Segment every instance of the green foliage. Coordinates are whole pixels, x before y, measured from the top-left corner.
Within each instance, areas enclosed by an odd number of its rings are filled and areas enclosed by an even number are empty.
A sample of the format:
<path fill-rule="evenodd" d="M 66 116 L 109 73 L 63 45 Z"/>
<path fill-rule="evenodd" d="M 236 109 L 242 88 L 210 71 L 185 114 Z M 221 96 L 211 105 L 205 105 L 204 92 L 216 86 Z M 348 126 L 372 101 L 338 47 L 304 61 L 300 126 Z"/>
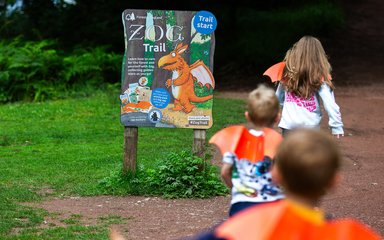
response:
<path fill-rule="evenodd" d="M 120 17 L 122 10 L 126 8 L 124 2 L 102 0 L 91 4 L 84 0 L 78 0 L 74 5 L 59 1 L 40 0 L 38 1 L 26 1 L 23 11 L 15 11 L 10 14 L 5 13 L 6 8 L 0 9 L 0 36 L 8 41 L 0 42 L 0 103 L 23 100 L 32 101 L 41 101 L 49 99 L 58 99 L 74 95 L 88 96 L 96 89 L 104 88 L 110 84 L 117 84 L 121 78 L 121 67 L 123 48 L 123 30 Z M 313 35 L 321 39 L 342 27 L 344 18 L 342 10 L 333 0 L 290 0 L 288 1 L 244 1 L 237 4 L 223 3 L 219 7 L 214 4 L 206 7 L 215 14 L 218 21 L 218 27 L 215 33 L 216 44 L 215 51 L 215 73 L 224 83 L 232 80 L 234 75 L 242 76 L 259 74 L 273 63 L 281 60 L 289 47 L 303 35 Z M 190 44 L 190 56 L 191 64 L 199 58 L 209 67 L 209 54 L 197 41 Z M 166 11 L 164 20 L 171 25 L 178 23 L 174 11 Z M 156 7 L 163 3 L 153 2 L 143 9 L 162 9 Z M 190 6 L 195 10 L 198 6 L 194 1 L 186 1 L 184 7 Z M 166 44 L 171 50 L 173 43 L 167 40 Z M 24 36 L 23 40 L 35 40 L 23 42 L 16 36 Z M 6 1 L 4 7 L 10 5 L 12 1 Z M 153 76 L 149 75 L 149 85 L 153 80 Z M 153 10 L 152 14 L 159 15 L 159 11 Z M 201 38 L 206 39 L 209 35 L 205 35 Z M 54 41 L 41 39 L 58 39 Z M 202 44 L 209 44 L 208 40 Z M 94 46 L 108 46 L 108 48 Z M 91 11 L 92 17 L 88 16 Z M 111 51 L 122 53 L 116 54 Z"/>
<path fill-rule="evenodd" d="M 58 73 L 62 71 L 61 59 L 53 48 L 54 42 L 48 40 L 44 40 L 40 42 L 21 42 L 18 38 L 9 44 L 0 42 L 0 102 L 4 102 L 18 100 L 32 100 L 36 101 L 43 100 L 59 89 L 55 89 L 55 83 L 59 80 Z"/>
<path fill-rule="evenodd" d="M 281 59 L 289 46 L 303 35 L 311 34 L 321 38 L 340 28 L 343 24 L 343 13 L 338 3 L 345 4 L 335 0 L 276 0 L 272 1 L 258 0 L 245 0 L 234 3 L 230 1 L 217 3 L 201 3 L 193 1 L 172 2 L 173 9 L 186 10 L 199 10 L 204 9 L 216 15 L 218 26 L 215 32 L 216 43 L 215 58 L 215 70 L 224 70 L 237 63 L 236 68 L 245 64 L 251 65 L 252 73 L 260 72 L 273 63 Z M 0 11 L 0 36 L 4 39 L 12 39 L 21 35 L 28 40 L 57 39 L 60 48 L 70 52 L 77 47 L 84 47 L 107 46 L 116 53 L 124 53 L 123 34 L 123 29 L 120 16 L 122 11 L 128 7 L 134 9 L 164 9 L 164 3 L 160 1 L 129 1 L 129 5 L 125 1 L 109 0 L 100 0 L 91 2 L 87 0 L 76 0 L 74 4 L 63 1 L 40 0 L 36 1 L 24 1 L 24 8 L 6 15 L 6 10 L 15 0 L 7 0 Z M 166 11 L 165 16 L 168 24 L 172 25 L 178 22 L 173 11 Z M 166 45 L 170 50 L 173 43 L 167 40 Z M 159 11 L 153 10 L 152 12 L 155 16 L 159 15 Z M 241 68 L 242 74 L 247 70 Z"/>
<path fill-rule="evenodd" d="M 194 88 L 194 89 L 196 96 L 202 97 L 203 96 L 213 95 L 213 93 L 214 89 L 210 87 L 209 89 L 207 86 L 201 86 L 197 83 L 195 81 Z M 212 109 L 213 104 L 213 100 L 209 100 L 204 102 L 198 103 L 196 103 L 196 105 L 199 109 L 200 108 Z"/>
<path fill-rule="evenodd" d="M 95 86 L 97 86 L 105 82 L 113 83 L 118 81 L 120 72 L 121 64 L 121 56 L 116 54 L 111 53 L 107 53 L 105 49 L 101 47 L 98 47 L 87 50 L 83 49 L 76 50 L 72 55 L 63 58 L 64 64 L 64 71 L 61 73 L 63 80 L 70 84 L 66 86 L 70 86 L 75 83 L 81 86 L 89 84 Z"/>
<path fill-rule="evenodd" d="M 168 157 L 154 169 L 148 172 L 147 182 L 152 188 L 156 192 L 170 198 L 185 197 L 185 198 L 192 197 L 196 197 L 203 198 L 218 195 L 224 195 L 228 193 L 228 189 L 222 183 L 218 175 L 218 168 L 208 163 L 203 159 L 195 156 L 191 153 L 187 151 L 183 151 L 179 153 L 170 153 Z"/>
<path fill-rule="evenodd" d="M 140 181 L 137 177 L 138 173 L 134 174 L 133 173 L 129 173 L 125 175 L 123 175 L 121 171 L 114 171 L 108 176 L 104 178 L 98 182 L 98 186 L 101 190 L 102 195 L 103 194 L 114 195 L 122 195 L 126 194 L 135 195 L 141 195 L 142 193 L 142 186 L 139 186 L 140 182 Z"/>
<path fill-rule="evenodd" d="M 190 44 L 190 53 L 191 51 L 190 60 L 190 64 L 191 64 L 198 60 L 202 60 L 209 68 L 210 64 L 210 54 L 215 54 L 209 52 L 211 41 L 207 41 L 201 44 L 195 43 Z"/>
<path fill-rule="evenodd" d="M 182 151 L 178 153 L 173 152 L 169 154 L 167 158 L 162 160 L 158 159 L 154 167 L 147 169 L 139 168 L 136 174 L 129 174 L 125 177 L 119 173 L 106 178 L 99 182 L 101 188 L 103 188 L 104 193 L 111 194 L 122 194 L 147 195 L 159 195 L 168 198 L 205 198 L 220 195 L 224 195 L 228 193 L 228 189 L 223 184 L 218 176 L 218 168 L 205 161 L 204 159 L 195 156 L 190 152 L 186 151 Z"/>
<path fill-rule="evenodd" d="M 57 48 L 55 41 L 45 40 L 38 42 L 23 42 L 18 38 L 10 42 L 0 42 L 0 102 L 7 102 L 23 100 L 30 101 L 39 101 L 62 98 L 76 91 L 78 92 L 87 90 L 91 92 L 95 89 L 99 88 L 108 83 L 115 83 L 120 80 L 121 56 L 116 54 L 106 53 L 105 49 L 100 47 L 88 50 L 79 50 L 68 56 L 65 56 L 55 49 Z"/>

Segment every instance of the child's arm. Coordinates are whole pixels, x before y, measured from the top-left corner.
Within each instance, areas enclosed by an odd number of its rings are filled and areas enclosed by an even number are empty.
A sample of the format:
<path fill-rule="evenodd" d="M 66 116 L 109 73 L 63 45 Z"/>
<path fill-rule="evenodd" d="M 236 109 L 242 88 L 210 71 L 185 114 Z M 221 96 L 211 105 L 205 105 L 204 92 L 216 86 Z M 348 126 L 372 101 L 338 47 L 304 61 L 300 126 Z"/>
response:
<path fill-rule="evenodd" d="M 324 107 L 328 114 L 329 120 L 329 126 L 331 129 L 333 135 L 337 137 L 344 136 L 343 125 L 339 106 L 336 104 L 333 92 L 330 88 L 325 82 L 321 87 L 319 91 L 319 96 L 321 97 Z"/>
<path fill-rule="evenodd" d="M 232 188 L 232 167 L 233 165 L 227 163 L 223 163 L 221 170 L 221 178 L 222 178 L 224 183 L 230 188 Z"/>

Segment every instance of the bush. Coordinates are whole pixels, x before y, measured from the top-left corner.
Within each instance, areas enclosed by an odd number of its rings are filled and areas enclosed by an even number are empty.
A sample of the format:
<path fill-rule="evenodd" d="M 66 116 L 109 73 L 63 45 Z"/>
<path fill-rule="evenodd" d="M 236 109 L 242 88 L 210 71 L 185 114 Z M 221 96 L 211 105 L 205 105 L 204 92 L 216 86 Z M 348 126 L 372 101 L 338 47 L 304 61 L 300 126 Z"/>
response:
<path fill-rule="evenodd" d="M 128 174 L 124 176 L 120 173 L 111 175 L 112 176 L 102 180 L 99 184 L 101 191 L 105 194 L 124 195 L 122 194 L 141 195 L 152 195 L 161 196 L 167 198 L 204 198 L 228 194 L 228 189 L 221 181 L 218 175 L 218 167 L 212 165 L 201 158 L 195 156 L 191 153 L 187 151 L 183 151 L 179 153 L 170 153 L 168 157 L 164 160 L 158 160 L 154 168 L 145 170 L 141 166 L 135 174 Z"/>
<path fill-rule="evenodd" d="M 109 53 L 102 47 L 97 47 L 90 50 L 80 49 L 76 50 L 72 55 L 63 58 L 64 63 L 64 67 L 65 71 L 62 72 L 62 76 L 64 81 L 70 86 L 76 83 L 82 85 L 82 83 L 87 83 L 91 85 L 96 86 L 103 83 L 114 83 L 120 80 L 121 64 L 122 56 L 117 54 Z"/>
<path fill-rule="evenodd" d="M 8 44 L 0 41 L 0 102 L 4 102 L 20 100 L 32 100 L 36 101 L 43 100 L 47 97 L 54 95 L 59 89 L 55 88 L 56 82 L 60 80 L 58 75 L 62 70 L 62 61 L 55 49 L 52 49 L 54 42 L 46 40 L 39 42 L 26 42 L 22 43 L 19 39 L 15 39 L 14 41 Z"/>
<path fill-rule="evenodd" d="M 56 41 L 46 40 L 38 42 L 24 42 L 17 38 L 11 42 L 0 42 L 0 103 L 23 100 L 28 101 L 40 101 L 51 99 L 63 98 L 73 92 L 92 91 L 110 83 L 120 82 L 121 62 L 122 56 L 112 53 L 108 53 L 101 47 L 86 50 L 76 51 L 72 54 L 65 56 L 54 48 L 56 48 Z"/>

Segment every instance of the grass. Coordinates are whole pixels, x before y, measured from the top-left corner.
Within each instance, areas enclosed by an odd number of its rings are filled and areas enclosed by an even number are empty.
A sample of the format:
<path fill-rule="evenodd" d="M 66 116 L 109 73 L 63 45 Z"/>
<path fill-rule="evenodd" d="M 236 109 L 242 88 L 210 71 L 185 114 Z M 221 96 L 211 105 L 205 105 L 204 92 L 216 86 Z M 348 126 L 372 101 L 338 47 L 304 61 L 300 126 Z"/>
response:
<path fill-rule="evenodd" d="M 77 215 L 63 221 L 71 224 L 66 227 L 39 228 L 39 226 L 49 214 L 43 210 L 24 206 L 19 203 L 24 202 L 43 200 L 46 195 L 61 196 L 91 196 L 100 195 L 101 191 L 98 187 L 98 182 L 102 179 L 121 169 L 123 156 L 123 127 L 120 123 L 120 112 L 118 94 L 117 92 L 98 93 L 88 98 L 76 98 L 38 103 L 14 103 L 0 106 L 0 175 L 0 239 L 107 239 L 107 223 L 123 221 L 116 216 L 110 216 L 105 219 L 97 226 L 82 226 Z M 150 168 L 156 159 L 162 159 L 170 153 L 185 150 L 192 148 L 193 130 L 189 129 L 165 129 L 139 128 L 139 137 L 137 159 L 138 164 Z M 244 102 L 240 100 L 214 99 L 214 126 L 206 132 L 208 140 L 215 132 L 227 125 L 243 122 Z"/>

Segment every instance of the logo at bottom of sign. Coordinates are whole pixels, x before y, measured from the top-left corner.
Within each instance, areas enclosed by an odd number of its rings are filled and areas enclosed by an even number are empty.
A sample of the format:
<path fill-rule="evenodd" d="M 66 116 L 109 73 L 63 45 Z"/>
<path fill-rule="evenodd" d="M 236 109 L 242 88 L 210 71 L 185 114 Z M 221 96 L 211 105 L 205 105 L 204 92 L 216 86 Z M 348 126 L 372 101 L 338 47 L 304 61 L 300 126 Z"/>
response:
<path fill-rule="evenodd" d="M 157 109 L 153 109 L 149 111 L 148 116 L 149 121 L 153 123 L 157 123 L 160 122 L 163 116 L 162 117 L 162 112 L 159 110 Z"/>

